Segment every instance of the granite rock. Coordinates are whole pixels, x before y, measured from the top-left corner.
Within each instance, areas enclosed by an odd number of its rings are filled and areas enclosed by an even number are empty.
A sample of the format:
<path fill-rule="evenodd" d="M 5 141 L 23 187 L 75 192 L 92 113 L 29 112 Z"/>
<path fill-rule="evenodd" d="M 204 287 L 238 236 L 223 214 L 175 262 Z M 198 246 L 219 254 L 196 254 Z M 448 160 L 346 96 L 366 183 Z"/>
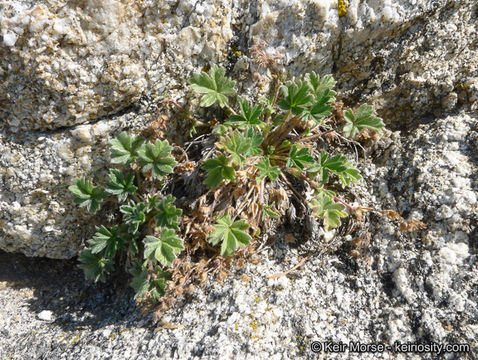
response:
<path fill-rule="evenodd" d="M 353 190 L 365 205 L 395 209 L 407 217 L 422 220 L 427 227 L 413 232 L 400 232 L 397 224 L 382 218 L 368 217 L 369 244 L 355 242 L 359 257 L 351 256 L 349 241 L 339 233 L 332 237 L 310 240 L 299 246 L 291 246 L 279 230 L 276 241 L 262 248 L 254 262 L 247 262 L 242 269 L 237 269 L 221 284 L 211 278 L 204 288 L 198 287 L 191 296 L 184 297 L 154 322 L 152 314 L 141 314 L 132 301 L 132 291 L 123 277 L 109 280 L 107 284 L 87 284 L 73 261 L 54 261 L 47 259 L 30 259 L 0 252 L 0 308 L 0 332 L 4 340 L 0 347 L 0 357 L 19 359 L 63 358 L 182 359 L 314 359 L 318 358 L 363 360 L 382 359 L 475 359 L 478 349 L 478 294 L 477 249 L 476 238 L 478 181 L 476 115 L 461 112 L 420 126 L 409 133 L 386 133 L 360 166 L 366 180 L 354 186 Z M 384 344 L 384 352 L 312 352 L 311 343 L 318 342 Z M 409 343 L 461 344 L 468 346 L 467 352 L 394 352 L 388 348 L 396 342 Z M 277 279 L 269 277 L 292 269 L 305 255 L 312 255 L 302 266 Z M 35 315 L 47 308 L 55 322 L 40 321 Z M 452 216 L 436 216 L 437 210 L 445 204 L 451 209 Z"/>
<path fill-rule="evenodd" d="M 30 256 L 69 258 L 75 256 L 81 244 L 92 232 L 92 219 L 73 205 L 66 188 L 78 177 L 94 175 L 97 179 L 105 175 L 105 165 L 108 160 L 107 144 L 113 133 L 126 129 L 145 127 L 154 117 L 154 105 L 166 95 L 184 103 L 188 99 L 187 80 L 192 73 L 214 63 L 225 65 L 230 73 L 244 82 L 244 91 L 250 91 L 252 74 L 259 69 L 251 61 L 248 48 L 263 41 L 267 42 L 267 51 L 280 55 L 283 68 L 292 75 L 313 70 L 320 73 L 334 73 L 346 105 L 355 106 L 359 101 L 373 103 L 391 129 L 409 127 L 460 107 L 473 111 L 477 105 L 476 37 L 477 5 L 471 0 L 445 1 L 349 1 L 346 16 L 339 18 L 335 1 L 298 1 L 291 5 L 284 1 L 191 1 L 134 1 L 53 1 L 5 0 L 0 5 L 1 40 L 0 45 L 0 187 L 0 248 L 9 251 L 19 251 Z M 447 203 L 436 216 L 448 216 Z"/>

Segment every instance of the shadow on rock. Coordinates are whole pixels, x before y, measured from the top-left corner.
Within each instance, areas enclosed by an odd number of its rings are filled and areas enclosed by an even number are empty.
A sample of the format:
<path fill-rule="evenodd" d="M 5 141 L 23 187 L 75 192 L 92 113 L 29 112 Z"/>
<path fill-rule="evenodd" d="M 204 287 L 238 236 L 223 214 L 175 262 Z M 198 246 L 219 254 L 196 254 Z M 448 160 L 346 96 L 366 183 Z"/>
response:
<path fill-rule="evenodd" d="M 127 274 L 116 271 L 106 283 L 94 283 L 90 281 L 85 281 L 83 273 L 77 266 L 76 260 L 57 260 L 42 258 L 29 258 L 23 255 L 7 253 L 0 250 L 0 283 L 5 282 L 5 286 L 18 289 L 29 288 L 33 291 L 33 296 L 27 300 L 31 312 L 38 314 L 46 310 L 50 311 L 55 324 L 66 330 L 72 330 L 87 326 L 96 329 L 120 322 L 125 323 L 132 328 L 142 316 L 135 304 L 133 290 L 128 286 L 129 280 Z"/>

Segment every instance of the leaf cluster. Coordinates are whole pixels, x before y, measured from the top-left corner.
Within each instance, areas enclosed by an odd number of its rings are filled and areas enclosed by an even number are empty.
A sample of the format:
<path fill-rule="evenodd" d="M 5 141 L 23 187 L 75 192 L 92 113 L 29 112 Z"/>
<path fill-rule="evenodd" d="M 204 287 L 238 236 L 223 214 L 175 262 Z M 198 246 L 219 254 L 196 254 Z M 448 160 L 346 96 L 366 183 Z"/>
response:
<path fill-rule="evenodd" d="M 104 226 L 97 227 L 94 236 L 88 242 L 88 246 L 80 254 L 79 259 L 86 278 L 96 281 L 105 281 L 107 274 L 114 270 L 115 261 L 122 252 L 135 266 L 129 270 L 133 276 L 131 285 L 136 291 L 136 297 L 142 297 L 147 294 L 153 298 L 158 298 L 164 294 L 166 283 L 170 277 L 167 267 L 171 265 L 183 248 L 183 241 L 177 234 L 182 213 L 174 204 L 176 199 L 170 194 L 165 196 L 153 190 L 159 187 L 167 175 L 171 175 L 177 163 L 170 153 L 172 148 L 167 141 L 148 142 L 140 136 L 133 136 L 123 132 L 117 135 L 111 142 L 111 162 L 123 167 L 122 171 L 112 167 L 109 174 L 110 179 L 105 188 L 95 187 L 89 180 L 77 179 L 75 184 L 69 188 L 75 196 L 75 202 L 94 213 L 99 210 L 103 201 L 108 200 L 117 203 L 122 219 L 121 223 L 108 228 Z M 147 182 L 152 189 L 146 189 Z M 140 196 L 146 192 L 148 196 Z"/>
<path fill-rule="evenodd" d="M 334 108 L 336 91 L 332 90 L 336 83 L 331 74 L 321 77 L 314 72 L 307 74 L 301 79 L 281 84 L 279 76 L 277 88 L 272 97 L 260 99 L 256 105 L 237 95 L 237 111 L 229 103 L 229 96 L 235 94 L 233 81 L 226 77 L 223 69 L 213 67 L 209 74 L 203 73 L 195 74 L 191 80 L 193 90 L 200 94 L 208 94 L 208 101 L 203 97 L 200 105 L 209 106 L 217 101 L 220 107 L 228 106 L 229 116 L 212 131 L 219 136 L 214 157 L 205 161 L 202 168 L 207 172 L 205 183 L 212 191 L 220 192 L 229 182 L 243 187 L 245 174 L 247 179 L 252 179 L 248 186 L 260 186 L 258 202 L 249 206 L 259 206 L 266 217 L 276 218 L 279 214 L 273 205 L 265 201 L 268 197 L 263 195 L 264 183 L 271 183 L 274 189 L 290 183 L 283 181 L 290 175 L 304 180 L 316 190 L 317 197 L 308 203 L 314 215 L 323 219 L 325 227 L 329 229 L 339 226 L 341 218 L 347 215 L 342 204 L 336 202 L 337 197 L 326 190 L 329 183 L 337 179 L 344 188 L 361 179 L 359 171 L 347 157 L 339 152 L 330 153 L 323 148 L 317 151 L 314 144 L 308 141 L 307 135 L 318 134 L 309 138 L 320 139 L 320 133 L 342 133 L 344 137 L 352 138 L 365 128 L 380 132 L 384 125 L 381 119 L 373 115 L 373 108 L 366 104 L 361 106 L 355 114 L 352 110 L 346 110 L 342 120 L 346 125 L 340 130 L 332 128 L 329 123 Z M 216 220 L 215 231 L 209 236 L 209 242 L 214 245 L 221 244 L 221 254 L 229 253 L 242 244 L 232 234 L 233 223 L 229 215 L 223 215 Z M 248 193 L 256 194 L 254 189 Z"/>
<path fill-rule="evenodd" d="M 347 110 L 337 119 L 335 81 L 331 75 L 320 76 L 313 72 L 286 83 L 286 75 L 277 71 L 273 72 L 275 83 L 268 95 L 254 102 L 237 95 L 234 81 L 227 77 L 224 69 L 214 65 L 209 72 L 196 73 L 190 80 L 192 90 L 200 95 L 200 106 L 207 107 L 218 105 L 225 116 L 211 132 L 216 141 L 206 160 L 199 162 L 207 191 L 197 202 L 193 213 L 183 214 L 183 209 L 176 207 L 174 195 L 161 192 L 178 163 L 171 154 L 172 146 L 165 140 L 148 141 L 141 136 L 120 133 L 111 142 L 111 163 L 117 166 L 109 170 L 109 180 L 104 187 L 94 185 L 92 181 L 82 178 L 69 188 L 76 203 L 94 213 L 101 209 L 102 202 L 107 201 L 117 205 L 117 213 L 120 223 L 109 227 L 99 226 L 78 259 L 87 279 L 103 282 L 119 261 L 128 264 L 137 298 L 148 298 L 157 300 L 173 288 L 173 284 L 184 282 L 194 276 L 202 279 L 208 262 L 220 269 L 221 260 L 211 262 L 203 256 L 233 258 L 240 248 L 246 249 L 268 221 L 281 219 L 283 208 L 278 205 L 286 196 L 295 196 L 309 207 L 312 215 L 322 220 L 326 229 L 337 228 L 353 208 L 329 189 L 337 182 L 344 188 L 361 179 L 360 173 L 351 160 L 337 148 L 331 148 L 327 133 L 351 142 L 363 130 L 382 132 L 383 120 L 375 116 L 371 105 L 363 104 L 357 111 Z M 304 183 L 315 191 L 311 201 L 304 198 L 289 179 Z M 201 259 L 195 266 L 188 265 L 192 255 L 198 248 L 202 248 Z"/>

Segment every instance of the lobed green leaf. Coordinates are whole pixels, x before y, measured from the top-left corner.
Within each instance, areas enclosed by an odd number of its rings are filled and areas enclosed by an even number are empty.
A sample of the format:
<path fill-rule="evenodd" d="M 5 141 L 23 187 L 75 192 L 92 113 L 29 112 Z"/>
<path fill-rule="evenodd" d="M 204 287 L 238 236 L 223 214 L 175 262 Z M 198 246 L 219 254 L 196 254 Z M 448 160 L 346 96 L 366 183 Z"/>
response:
<path fill-rule="evenodd" d="M 214 65 L 211 69 L 209 74 L 203 72 L 194 74 L 190 81 L 191 86 L 194 91 L 200 94 L 204 94 L 201 99 L 200 105 L 204 107 L 210 106 L 217 102 L 222 109 L 228 103 L 228 99 L 226 95 L 231 95 L 236 93 L 234 87 L 236 82 L 225 76 L 225 70 Z"/>
<path fill-rule="evenodd" d="M 235 177 L 235 172 L 234 168 L 228 165 L 228 159 L 223 155 L 219 155 L 218 157 L 205 161 L 203 167 L 208 173 L 205 183 L 209 188 L 213 188 L 217 186 L 225 179 L 230 181 L 234 181 Z"/>
<path fill-rule="evenodd" d="M 120 207 L 120 212 L 123 213 L 123 222 L 129 226 L 128 231 L 132 234 L 138 233 L 139 226 L 145 222 L 146 218 L 147 204 L 143 203 L 136 203 L 132 200 L 127 204 L 129 205 L 124 205 Z"/>
<path fill-rule="evenodd" d="M 140 159 L 140 163 L 143 168 L 144 173 L 151 171 L 153 178 L 162 179 L 163 177 L 172 173 L 177 163 L 174 158 L 170 156 L 172 148 L 166 140 L 162 141 L 156 139 L 156 143 L 147 143 L 142 145 L 138 152 Z"/>
<path fill-rule="evenodd" d="M 101 208 L 101 204 L 104 199 L 108 196 L 103 189 L 93 186 L 92 182 L 83 178 L 76 179 L 75 185 L 70 186 L 69 189 L 75 196 L 74 201 L 81 207 L 86 207 L 88 211 L 95 213 Z"/>
<path fill-rule="evenodd" d="M 179 230 L 179 218 L 182 214 L 182 210 L 175 207 L 174 204 L 176 198 L 169 194 L 156 204 L 156 208 L 158 212 L 154 218 L 157 226 L 165 227 L 170 229 Z"/>
<path fill-rule="evenodd" d="M 340 154 L 330 157 L 331 156 L 322 149 L 319 159 L 319 163 L 313 165 L 306 170 L 311 173 L 318 173 L 320 181 L 324 184 L 328 182 L 329 176 L 329 171 L 333 172 L 338 173 L 344 172 L 347 168 L 346 163 L 347 159 L 344 155 Z"/>
<path fill-rule="evenodd" d="M 332 90 L 336 83 L 332 75 L 326 75 L 321 78 L 314 72 L 310 72 L 312 73 L 306 75 L 306 82 L 310 89 L 314 97 L 319 97 L 321 93 L 327 90 L 332 96 L 329 101 L 335 101 L 334 95 L 335 97 L 336 92 Z"/>
<path fill-rule="evenodd" d="M 228 214 L 218 218 L 215 227 L 215 231 L 208 236 L 208 241 L 213 245 L 217 245 L 221 242 L 221 256 L 232 255 L 237 248 L 241 246 L 245 246 L 249 244 L 251 240 L 251 236 L 244 231 L 248 229 L 249 225 L 243 220 L 232 222 L 229 214 Z"/>
<path fill-rule="evenodd" d="M 368 128 L 381 133 L 381 128 L 385 126 L 382 119 L 373 115 L 373 107 L 367 104 L 362 104 L 355 115 L 352 110 L 348 110 L 344 112 L 344 118 L 347 123 L 343 129 L 347 137 L 352 137 L 364 129 Z"/>
<path fill-rule="evenodd" d="M 86 280 L 91 279 L 95 281 L 95 282 L 99 281 L 104 282 L 106 279 L 106 274 L 114 270 L 113 262 L 111 259 L 103 257 L 101 254 L 96 254 L 92 253 L 91 249 L 85 248 L 80 254 L 78 259 L 81 263 L 79 266 L 84 272 Z"/>
<path fill-rule="evenodd" d="M 260 159 L 260 161 L 255 165 L 260 171 L 259 176 L 257 179 L 258 184 L 263 178 L 268 177 L 271 181 L 275 181 L 278 177 L 280 173 L 280 170 L 278 166 L 271 166 L 269 157 L 264 158 L 264 157 Z"/>
<path fill-rule="evenodd" d="M 339 179 L 340 180 L 343 187 L 348 186 L 349 186 L 351 182 L 358 182 L 361 178 L 361 176 L 359 170 L 355 168 L 351 162 L 348 160 L 345 164 L 346 168 L 343 172 L 338 173 Z"/>
<path fill-rule="evenodd" d="M 328 89 L 325 89 L 320 93 L 314 101 L 310 109 L 308 108 L 304 110 L 302 118 L 304 121 L 308 121 L 309 119 L 313 120 L 319 124 L 321 124 L 323 118 L 327 116 L 331 115 L 331 110 L 334 108 L 328 103 L 334 100 L 334 94 L 336 93 Z"/>
<path fill-rule="evenodd" d="M 262 114 L 262 106 L 260 105 L 251 106 L 247 101 L 238 96 L 237 100 L 239 104 L 240 109 L 240 113 L 237 115 L 231 115 L 225 124 L 228 125 L 236 126 L 240 128 L 244 128 L 258 126 L 264 123 L 259 119 Z"/>
<path fill-rule="evenodd" d="M 318 194 L 318 196 L 309 204 L 313 211 L 312 213 L 313 215 L 324 219 L 324 225 L 327 230 L 332 229 L 338 227 L 341 223 L 341 218 L 349 215 L 344 211 L 344 206 L 340 204 L 333 201 L 333 196 L 328 192 L 323 191 Z"/>
<path fill-rule="evenodd" d="M 305 166 L 314 162 L 314 161 L 313 157 L 309 155 L 308 150 L 308 149 L 304 147 L 305 148 L 298 149 L 297 145 L 293 144 L 290 150 L 289 154 L 289 158 L 287 161 L 286 166 L 291 167 L 295 167 L 300 170 L 303 170 Z"/>
<path fill-rule="evenodd" d="M 148 270 L 145 266 L 138 266 L 129 271 L 133 276 L 132 282 L 130 283 L 131 287 L 135 290 L 135 294 L 134 298 L 138 299 L 145 296 L 148 292 L 153 299 L 158 299 L 165 294 L 165 290 L 167 283 L 171 278 L 171 274 L 167 271 L 163 271 L 156 267 L 154 270 L 154 276 Z"/>
<path fill-rule="evenodd" d="M 145 140 L 142 136 L 131 136 L 125 132 L 122 132 L 115 137 L 115 139 L 111 140 L 112 149 L 111 152 L 111 159 L 112 163 L 119 164 L 128 165 L 137 160 L 138 156 L 138 151 L 141 146 Z"/>
<path fill-rule="evenodd" d="M 105 226 L 97 227 L 96 232 L 92 239 L 88 240 L 92 254 L 97 254 L 105 250 L 104 255 L 107 258 L 113 258 L 118 250 L 124 250 L 125 241 L 119 234 L 119 230 L 118 225 L 114 225 L 109 231 Z"/>
<path fill-rule="evenodd" d="M 289 110 L 295 115 L 299 115 L 303 113 L 306 109 L 308 105 L 314 98 L 310 95 L 310 89 L 306 82 L 291 82 L 286 86 L 282 86 L 283 99 L 279 101 L 278 105 L 281 109 L 285 110 Z"/>
<path fill-rule="evenodd" d="M 111 169 L 109 174 L 111 181 L 107 185 L 106 191 L 112 194 L 117 196 L 119 201 L 123 202 L 127 199 L 128 195 L 133 194 L 138 188 L 133 184 L 135 177 L 135 175 L 131 173 L 125 176 L 117 170 Z"/>
<path fill-rule="evenodd" d="M 176 257 L 177 253 L 178 255 L 184 247 L 180 238 L 176 236 L 175 230 L 169 229 L 162 229 L 159 238 L 154 236 L 149 235 L 145 237 L 144 242 L 145 246 L 144 251 L 145 258 L 155 259 L 160 262 L 163 266 L 167 265 L 171 266 Z"/>
<path fill-rule="evenodd" d="M 147 269 L 143 267 L 133 268 L 130 272 L 133 277 L 132 282 L 131 280 L 130 286 L 134 289 L 135 293 L 134 299 L 138 299 L 144 296 L 149 290 L 150 284 L 149 277 L 149 273 Z"/>

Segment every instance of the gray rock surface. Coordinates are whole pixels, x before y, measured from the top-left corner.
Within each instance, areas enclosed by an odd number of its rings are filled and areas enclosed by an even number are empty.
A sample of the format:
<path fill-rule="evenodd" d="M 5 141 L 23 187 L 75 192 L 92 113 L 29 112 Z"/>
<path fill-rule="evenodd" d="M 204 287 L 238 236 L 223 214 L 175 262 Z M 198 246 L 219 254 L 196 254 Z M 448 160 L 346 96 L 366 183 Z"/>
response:
<path fill-rule="evenodd" d="M 144 125 L 153 118 L 151 111 L 129 108 L 143 96 L 162 98 L 164 94 L 180 101 L 186 101 L 186 83 L 191 73 L 214 63 L 223 63 L 250 88 L 255 67 L 250 60 L 247 48 L 263 40 L 268 43 L 268 51 L 281 55 L 285 67 L 292 75 L 313 70 L 320 73 L 334 73 L 347 105 L 352 106 L 364 101 L 374 104 L 389 125 L 396 128 L 418 120 L 423 114 L 430 118 L 460 106 L 473 110 L 477 109 L 477 4 L 471 0 L 432 0 L 366 1 L 350 0 L 346 17 L 338 17 L 336 1 L 298 1 L 291 5 L 285 1 L 152 1 L 55 1 L 3 0 L 0 4 L 0 180 L 0 248 L 10 252 L 17 251 L 30 256 L 45 256 L 53 258 L 70 258 L 76 254 L 82 241 L 90 232 L 86 226 L 93 221 L 73 206 L 67 188 L 76 177 L 103 174 L 106 145 L 113 131 Z"/>
<path fill-rule="evenodd" d="M 0 346 L 0 358 L 27 359 L 294 359 L 476 359 L 478 355 L 478 333 L 477 204 L 478 186 L 477 115 L 461 112 L 420 126 L 408 133 L 386 135 L 379 143 L 362 166 L 365 180 L 352 189 L 364 205 L 381 204 L 428 223 L 427 228 L 409 233 L 399 232 L 396 224 L 370 215 L 366 231 L 371 233 L 369 244 L 353 243 L 354 239 L 341 233 L 324 235 L 293 247 L 282 238 L 259 252 L 257 266 L 250 263 L 227 278 L 222 285 L 212 281 L 175 305 L 162 316 L 159 323 L 154 323 L 150 314 L 142 315 L 136 310 L 125 279 L 119 274 L 106 285 L 83 283 L 81 272 L 75 269 L 73 261 L 62 262 L 44 259 L 32 259 L 0 253 L 0 327 L 3 340 Z M 470 353 L 394 353 L 387 350 L 382 353 L 313 353 L 309 347 L 313 341 L 377 343 L 385 345 L 410 342 L 469 345 Z M 301 267 L 277 279 L 267 278 L 291 268 L 307 255 L 312 255 Z M 38 321 L 37 314 L 51 310 L 53 322 Z M 351 256 L 353 249 L 360 252 L 358 259 Z M 240 280 L 244 273 L 251 281 Z"/>
<path fill-rule="evenodd" d="M 346 235 L 353 223 L 346 223 L 341 232 L 319 234 L 296 247 L 283 240 L 288 229 L 279 229 L 278 240 L 257 253 L 258 263 L 236 271 L 221 285 L 212 280 L 169 309 L 158 322 L 135 308 L 127 277 L 119 272 L 105 284 L 86 283 L 74 260 L 33 259 L 0 251 L 0 359 L 9 359 L 387 359 L 478 359 L 478 242 L 478 137 L 477 28 L 478 8 L 474 0 L 442 0 L 350 1 L 347 15 L 339 19 L 335 1 L 211 1 L 126 1 L 0 1 L 0 6 L 0 248 L 10 252 L 61 259 L 74 258 L 96 221 L 73 205 L 67 189 L 75 177 L 90 175 L 97 179 L 104 177 L 108 141 L 112 133 L 128 128 L 144 128 L 154 117 L 157 99 L 161 100 L 163 92 L 179 101 L 186 101 L 185 83 L 191 72 L 218 61 L 227 66 L 232 74 L 244 80 L 248 92 L 255 67 L 246 48 L 265 39 L 270 51 L 281 55 L 286 69 L 295 75 L 303 71 L 333 72 L 349 106 L 365 101 L 373 102 L 393 132 L 387 132 L 360 166 L 365 179 L 351 190 L 361 205 L 395 209 L 407 218 L 425 221 L 427 228 L 404 234 L 391 221 L 369 214 L 360 237 Z M 314 341 L 381 343 L 429 342 L 469 344 L 471 352 L 438 354 L 390 353 L 313 353 L 309 345 Z M 267 277 L 288 270 L 310 254 L 303 266 L 275 280 Z M 233 42 L 242 54 L 228 46 Z"/>

